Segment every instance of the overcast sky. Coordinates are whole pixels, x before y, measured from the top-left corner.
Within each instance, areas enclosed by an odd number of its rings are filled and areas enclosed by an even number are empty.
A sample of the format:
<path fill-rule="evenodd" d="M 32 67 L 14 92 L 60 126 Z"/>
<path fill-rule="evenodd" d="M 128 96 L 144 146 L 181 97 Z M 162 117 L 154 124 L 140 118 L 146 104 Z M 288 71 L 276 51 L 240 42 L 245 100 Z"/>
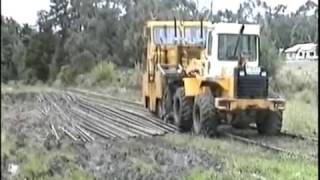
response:
<path fill-rule="evenodd" d="M 12 17 L 21 24 L 26 23 L 36 25 L 37 11 L 44 9 L 45 10 L 49 10 L 49 0 L 29 0 L 31 1 L 23 0 L 1 0 L 1 14 L 7 16 Z M 229 9 L 235 12 L 239 8 L 239 4 L 244 0 L 213 0 L 214 5 L 213 10 L 215 12 L 220 9 L 224 10 L 225 9 Z M 279 4 L 283 4 L 288 6 L 288 12 L 297 10 L 299 6 L 306 2 L 308 0 L 266 0 L 267 4 L 273 7 Z M 205 6 L 209 7 L 212 0 L 198 0 L 200 9 Z M 312 0 L 315 2 L 318 4 L 317 0 Z"/>

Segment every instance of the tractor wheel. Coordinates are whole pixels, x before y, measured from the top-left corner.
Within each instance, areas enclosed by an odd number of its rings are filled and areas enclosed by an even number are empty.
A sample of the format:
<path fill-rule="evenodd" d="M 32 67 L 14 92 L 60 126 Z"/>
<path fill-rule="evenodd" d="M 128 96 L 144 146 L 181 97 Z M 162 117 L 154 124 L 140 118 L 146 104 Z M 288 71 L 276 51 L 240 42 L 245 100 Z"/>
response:
<path fill-rule="evenodd" d="M 166 116 L 172 112 L 173 101 L 173 97 L 171 92 L 169 88 L 170 87 L 166 87 L 163 93 L 161 103 L 162 111 L 162 115 L 161 119 L 162 119 Z"/>
<path fill-rule="evenodd" d="M 158 99 L 156 101 L 156 112 L 155 113 L 157 117 L 162 118 L 163 114 L 162 102 L 161 104 L 162 100 Z"/>
<path fill-rule="evenodd" d="M 253 118 L 247 114 L 248 113 L 241 111 L 243 112 L 238 112 L 233 115 L 233 119 L 231 124 L 232 126 L 233 127 L 237 129 L 244 129 L 248 128 L 251 121 L 249 121 Z"/>
<path fill-rule="evenodd" d="M 232 127 L 238 129 L 246 129 L 250 126 L 249 125 L 248 123 L 241 122 L 236 123 L 232 124 Z"/>
<path fill-rule="evenodd" d="M 214 103 L 213 96 L 209 95 L 200 95 L 195 98 L 195 101 L 193 111 L 193 130 L 195 134 L 200 135 L 207 137 L 211 137 L 217 135 L 217 129 L 219 122 L 218 117 L 214 109 Z"/>
<path fill-rule="evenodd" d="M 192 127 L 192 113 L 193 103 L 193 99 L 194 98 L 185 96 L 185 93 L 184 88 L 178 88 L 175 94 L 174 99 L 173 105 L 174 119 L 174 124 L 181 130 L 179 131 L 185 132 L 190 131 Z"/>
<path fill-rule="evenodd" d="M 258 113 L 257 118 L 258 118 L 256 123 L 258 131 L 260 134 L 271 135 L 276 135 L 280 133 L 281 132 L 282 124 L 282 113 L 279 111 L 262 111 Z"/>

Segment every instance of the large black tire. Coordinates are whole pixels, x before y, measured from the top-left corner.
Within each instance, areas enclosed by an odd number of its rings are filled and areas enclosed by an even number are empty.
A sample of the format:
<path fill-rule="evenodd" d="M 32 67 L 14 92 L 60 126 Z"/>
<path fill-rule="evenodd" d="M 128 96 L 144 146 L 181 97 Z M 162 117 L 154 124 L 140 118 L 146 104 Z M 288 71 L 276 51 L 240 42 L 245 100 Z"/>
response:
<path fill-rule="evenodd" d="M 160 118 L 164 119 L 164 117 L 165 117 L 171 113 L 173 108 L 173 96 L 168 86 L 164 89 L 161 102 L 162 109 L 161 107 L 162 111 L 162 117 Z"/>
<path fill-rule="evenodd" d="M 187 132 L 191 130 L 192 126 L 192 115 L 193 103 L 193 99 L 194 98 L 185 96 L 185 92 L 183 87 L 182 89 L 181 87 L 177 89 L 174 97 L 173 106 L 174 120 L 174 124 L 178 127 L 181 132 Z"/>
<path fill-rule="evenodd" d="M 232 124 L 232 127 L 238 129 L 247 129 L 249 127 L 249 123 L 242 122 L 239 122 Z"/>
<path fill-rule="evenodd" d="M 253 121 L 254 123 L 254 119 L 256 116 L 254 115 L 253 117 L 248 114 L 244 111 L 241 111 L 233 114 L 233 119 L 231 124 L 232 126 L 233 127 L 237 129 L 245 129 L 249 128 L 249 123 Z"/>
<path fill-rule="evenodd" d="M 211 94 L 209 95 L 200 95 L 195 98 L 194 106 L 193 111 L 193 132 L 198 135 L 201 135 L 205 137 L 209 137 L 216 136 L 217 134 L 217 128 L 219 124 L 219 120 L 217 114 L 214 109 L 214 100 L 212 95 Z"/>
<path fill-rule="evenodd" d="M 163 117 L 163 111 L 162 104 L 162 100 L 158 99 L 156 101 L 156 108 L 155 115 L 160 118 L 162 119 Z"/>
<path fill-rule="evenodd" d="M 269 135 L 276 135 L 280 134 L 282 126 L 282 113 L 278 111 L 262 111 L 258 113 L 256 123 L 258 131 L 260 134 Z"/>

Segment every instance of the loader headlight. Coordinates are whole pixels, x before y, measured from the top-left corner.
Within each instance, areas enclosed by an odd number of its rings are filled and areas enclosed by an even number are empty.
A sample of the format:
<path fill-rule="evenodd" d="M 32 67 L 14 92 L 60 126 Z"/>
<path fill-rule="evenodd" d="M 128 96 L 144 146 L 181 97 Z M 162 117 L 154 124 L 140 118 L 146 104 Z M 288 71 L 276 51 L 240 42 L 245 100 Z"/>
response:
<path fill-rule="evenodd" d="M 264 70 L 262 73 L 261 71 L 261 76 L 265 77 L 267 74 Z"/>
<path fill-rule="evenodd" d="M 240 71 L 239 74 L 241 76 L 245 76 L 245 72 L 244 71 Z"/>

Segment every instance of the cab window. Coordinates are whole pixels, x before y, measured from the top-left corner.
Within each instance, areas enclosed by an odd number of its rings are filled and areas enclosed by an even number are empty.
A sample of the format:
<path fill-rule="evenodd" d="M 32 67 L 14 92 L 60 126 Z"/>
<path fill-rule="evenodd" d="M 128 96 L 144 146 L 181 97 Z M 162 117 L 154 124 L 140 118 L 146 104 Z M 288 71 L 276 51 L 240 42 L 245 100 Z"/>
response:
<path fill-rule="evenodd" d="M 174 44 L 175 40 L 174 29 L 174 27 L 155 27 L 153 31 L 154 43 L 157 44 Z M 177 33 L 177 38 L 181 37 L 180 36 L 178 30 Z"/>
<path fill-rule="evenodd" d="M 205 35 L 207 31 L 207 29 L 205 28 L 203 28 L 203 36 L 201 39 L 201 28 L 199 27 L 186 27 L 184 33 L 184 37 L 187 44 L 204 44 L 206 42 Z"/>

